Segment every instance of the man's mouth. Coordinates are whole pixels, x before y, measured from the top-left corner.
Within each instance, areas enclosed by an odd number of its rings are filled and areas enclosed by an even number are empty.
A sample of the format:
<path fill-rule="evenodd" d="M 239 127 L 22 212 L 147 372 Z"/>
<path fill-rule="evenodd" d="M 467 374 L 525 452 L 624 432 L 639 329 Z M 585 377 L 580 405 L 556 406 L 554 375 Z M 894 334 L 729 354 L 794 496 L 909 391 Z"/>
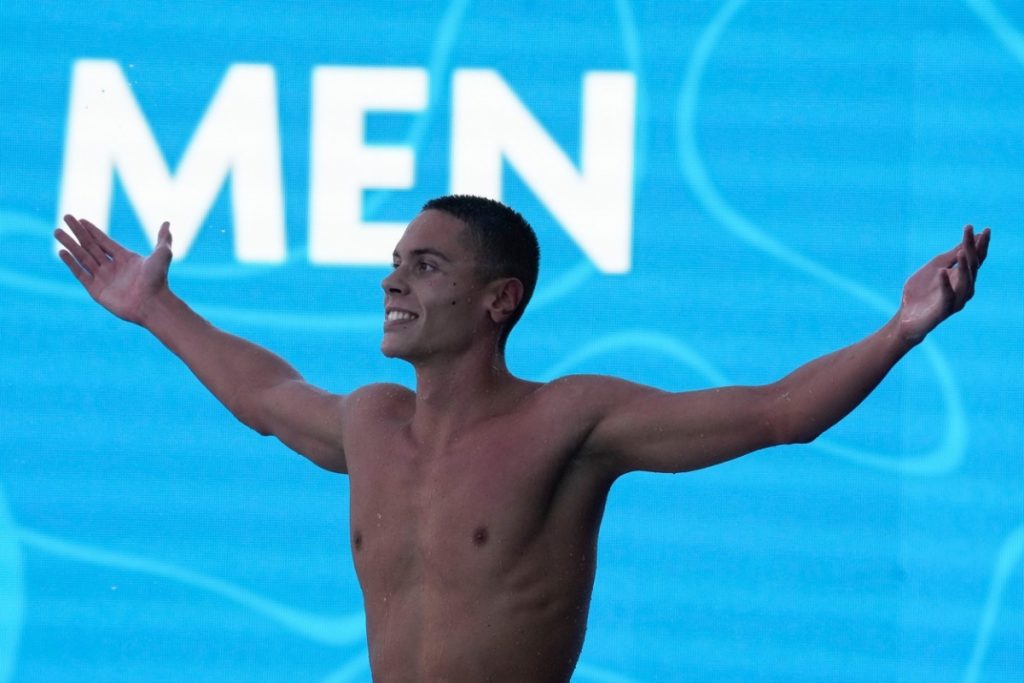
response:
<path fill-rule="evenodd" d="M 391 310 L 386 313 L 386 322 L 407 321 L 416 319 L 419 316 L 410 312 L 398 310 Z"/>

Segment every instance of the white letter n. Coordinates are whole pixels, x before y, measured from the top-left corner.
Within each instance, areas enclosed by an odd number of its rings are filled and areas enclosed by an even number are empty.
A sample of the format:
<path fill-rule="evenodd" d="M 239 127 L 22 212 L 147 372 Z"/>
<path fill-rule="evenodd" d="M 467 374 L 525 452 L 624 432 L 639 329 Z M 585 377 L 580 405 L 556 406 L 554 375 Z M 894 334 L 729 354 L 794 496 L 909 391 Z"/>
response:
<path fill-rule="evenodd" d="M 584 78 L 579 171 L 495 71 L 466 69 L 455 72 L 453 89 L 452 160 L 451 192 L 501 198 L 503 159 L 507 161 L 601 271 L 609 273 L 626 273 L 631 267 L 635 94 L 635 77 L 625 72 L 588 72 Z"/>
<path fill-rule="evenodd" d="M 229 69 L 194 134 L 173 177 L 119 64 L 108 60 L 79 60 L 74 64 L 59 214 L 72 213 L 104 226 L 108 225 L 114 172 L 118 172 L 127 197 L 151 243 L 155 243 L 159 225 L 166 219 L 172 223 L 176 259 L 185 256 L 227 177 L 231 173 L 231 198 L 235 229 L 235 254 L 240 261 L 279 262 L 285 258 L 283 197 L 275 77 L 272 68 L 266 65 L 234 65 Z"/>

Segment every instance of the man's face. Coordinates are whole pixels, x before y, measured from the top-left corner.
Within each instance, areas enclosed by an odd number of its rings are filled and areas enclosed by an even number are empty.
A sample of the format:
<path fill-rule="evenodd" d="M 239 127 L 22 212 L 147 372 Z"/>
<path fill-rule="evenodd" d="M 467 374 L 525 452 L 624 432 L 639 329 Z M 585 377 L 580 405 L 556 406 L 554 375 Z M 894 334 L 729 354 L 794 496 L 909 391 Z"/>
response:
<path fill-rule="evenodd" d="M 485 328 L 489 316 L 484 301 L 485 284 L 480 281 L 476 255 L 462 234 L 466 227 L 462 221 L 442 211 L 428 210 L 421 213 L 410 223 L 394 251 L 394 270 L 381 282 L 385 295 L 385 323 L 381 349 L 385 356 L 401 358 L 412 362 L 432 356 L 456 355 L 465 351 Z"/>

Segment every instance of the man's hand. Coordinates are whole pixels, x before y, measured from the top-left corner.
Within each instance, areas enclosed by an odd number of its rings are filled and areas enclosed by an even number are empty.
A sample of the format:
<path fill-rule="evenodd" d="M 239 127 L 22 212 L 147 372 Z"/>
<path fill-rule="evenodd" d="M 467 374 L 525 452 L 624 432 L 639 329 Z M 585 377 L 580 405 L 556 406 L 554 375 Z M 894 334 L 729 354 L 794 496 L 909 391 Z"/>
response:
<path fill-rule="evenodd" d="M 968 225 L 964 230 L 962 242 L 949 251 L 937 256 L 915 273 L 905 284 L 901 305 L 897 316 L 901 337 L 911 344 L 918 344 L 927 333 L 952 314 L 961 310 L 973 295 L 977 273 L 987 254 L 991 231 L 987 228 L 979 235 L 975 236 L 972 226 Z"/>
<path fill-rule="evenodd" d="M 148 302 L 167 286 L 167 273 L 172 256 L 169 223 L 165 222 L 160 229 L 157 243 L 152 253 L 146 258 L 124 248 L 88 221 L 67 215 L 63 218 L 78 242 L 62 230 L 55 230 L 55 237 L 65 248 L 58 253 L 60 257 L 94 300 L 122 319 L 138 324 L 143 324 Z"/>

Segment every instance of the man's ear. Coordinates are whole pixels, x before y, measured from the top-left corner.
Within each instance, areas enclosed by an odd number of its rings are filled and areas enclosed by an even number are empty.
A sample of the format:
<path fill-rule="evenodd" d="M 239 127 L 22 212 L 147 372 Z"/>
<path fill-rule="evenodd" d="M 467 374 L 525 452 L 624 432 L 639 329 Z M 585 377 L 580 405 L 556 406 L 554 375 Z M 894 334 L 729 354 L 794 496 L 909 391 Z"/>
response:
<path fill-rule="evenodd" d="M 492 322 L 501 323 L 509 319 L 518 308 L 523 299 L 524 293 L 523 283 L 517 278 L 501 278 L 492 284 L 492 294 L 489 306 L 489 312 Z"/>

